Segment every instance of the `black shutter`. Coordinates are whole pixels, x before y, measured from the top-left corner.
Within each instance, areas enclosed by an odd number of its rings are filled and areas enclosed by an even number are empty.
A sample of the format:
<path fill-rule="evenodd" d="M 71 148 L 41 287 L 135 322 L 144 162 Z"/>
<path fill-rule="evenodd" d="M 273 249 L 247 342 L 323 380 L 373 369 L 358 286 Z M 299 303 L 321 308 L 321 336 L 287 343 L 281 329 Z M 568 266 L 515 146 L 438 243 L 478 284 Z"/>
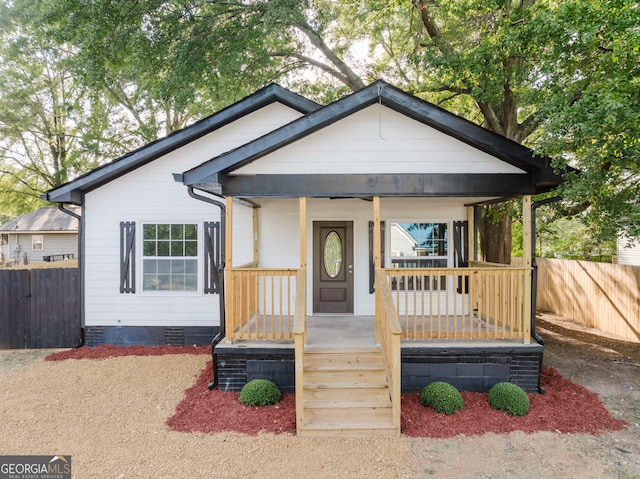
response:
<path fill-rule="evenodd" d="M 120 293 L 135 293 L 135 222 L 120 222 Z"/>
<path fill-rule="evenodd" d="M 221 233 L 220 222 L 204 222 L 204 229 L 205 251 L 204 274 L 204 294 L 215 294 L 220 292 L 220 280 L 222 249 L 221 242 Z"/>
<path fill-rule="evenodd" d="M 375 279 L 374 248 L 374 240 L 373 236 L 374 228 L 374 221 L 369 221 L 369 293 L 372 294 L 375 292 Z M 380 224 L 381 246 L 381 263 L 384 268 L 385 261 L 385 222 L 381 220 Z"/>
<path fill-rule="evenodd" d="M 454 267 L 468 267 L 469 255 L 468 230 L 468 221 L 453 221 L 454 233 L 453 237 L 454 241 Z M 457 285 L 457 292 L 460 294 L 465 294 L 469 291 L 468 276 L 465 276 L 465 281 L 463 286 L 462 276 L 458 276 Z"/>

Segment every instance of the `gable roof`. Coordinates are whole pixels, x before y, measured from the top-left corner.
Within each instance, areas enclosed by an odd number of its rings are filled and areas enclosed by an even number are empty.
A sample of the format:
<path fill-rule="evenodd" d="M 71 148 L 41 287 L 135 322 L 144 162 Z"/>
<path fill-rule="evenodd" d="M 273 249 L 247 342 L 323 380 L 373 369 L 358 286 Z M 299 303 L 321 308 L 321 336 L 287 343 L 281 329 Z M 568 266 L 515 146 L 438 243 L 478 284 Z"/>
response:
<path fill-rule="evenodd" d="M 167 136 L 150 143 L 115 160 L 91 171 L 70 182 L 48 191 L 42 198 L 47 201 L 65 203 L 82 204 L 82 198 L 83 194 L 103 185 L 183 146 L 242 117 L 254 112 L 270 104 L 277 102 L 305 114 L 321 107 L 316 103 L 276 84 L 271 84 L 214 114 Z"/>
<path fill-rule="evenodd" d="M 563 180 L 551 170 L 549 158 L 535 157 L 530 149 L 388 84 L 382 80 L 378 80 L 367 87 L 308 114 L 286 125 L 240 147 L 218 156 L 184 173 L 177 179 L 186 185 L 212 191 L 220 187 L 221 181 L 231 181 L 238 183 L 237 179 L 230 180 L 226 175 L 256 160 L 334 123 L 365 108 L 378 103 L 416 120 L 529 173 L 535 192 L 541 192 L 556 186 Z M 418 180 L 423 185 L 427 182 L 452 180 L 441 174 L 439 178 Z M 309 180 L 301 175 L 291 175 L 291 182 L 302 182 Z M 519 182 L 516 176 L 511 175 L 509 181 Z M 363 183 L 369 178 L 353 178 Z M 388 178 L 389 182 L 398 181 L 394 178 Z M 478 180 L 482 181 L 481 175 L 476 175 Z M 520 186 L 524 187 L 526 182 L 520 182 Z M 384 175 L 376 175 L 380 178 L 384 179 Z M 250 180 L 243 180 L 247 185 Z M 266 181 L 261 177 L 260 182 Z"/>
<path fill-rule="evenodd" d="M 16 218 L 0 225 L 0 232 L 22 233 L 41 232 L 61 232 L 78 233 L 78 219 L 53 207 L 44 207 Z M 75 213 L 79 213 L 79 209 L 75 209 L 71 210 Z"/>

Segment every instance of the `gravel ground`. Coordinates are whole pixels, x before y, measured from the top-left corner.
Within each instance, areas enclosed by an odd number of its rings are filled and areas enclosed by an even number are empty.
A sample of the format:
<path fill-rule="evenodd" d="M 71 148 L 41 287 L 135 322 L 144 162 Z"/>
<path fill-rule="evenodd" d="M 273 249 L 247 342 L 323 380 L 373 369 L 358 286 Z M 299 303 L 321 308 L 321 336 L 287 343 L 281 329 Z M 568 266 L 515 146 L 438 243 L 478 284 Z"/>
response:
<path fill-rule="evenodd" d="M 0 454 L 72 455 L 73 477 L 78 478 L 242 478 L 384 478 L 613 478 L 628 479 L 640 477 L 640 369 L 633 360 L 603 359 L 602 364 L 594 362 L 601 357 L 582 359 L 585 347 L 568 348 L 554 334 L 544 362 L 600 394 L 605 404 L 615 416 L 624 418 L 632 424 L 623 431 L 595 436 L 577 434 L 537 433 L 528 435 L 520 432 L 447 439 L 407 438 L 341 439 L 319 439 L 267 434 L 248 436 L 232 433 L 210 435 L 170 431 L 165 422 L 209 360 L 208 355 L 182 355 L 114 358 L 101 360 L 42 361 L 46 351 L 0 351 Z M 592 366 L 602 373 L 596 376 L 588 369 Z"/>

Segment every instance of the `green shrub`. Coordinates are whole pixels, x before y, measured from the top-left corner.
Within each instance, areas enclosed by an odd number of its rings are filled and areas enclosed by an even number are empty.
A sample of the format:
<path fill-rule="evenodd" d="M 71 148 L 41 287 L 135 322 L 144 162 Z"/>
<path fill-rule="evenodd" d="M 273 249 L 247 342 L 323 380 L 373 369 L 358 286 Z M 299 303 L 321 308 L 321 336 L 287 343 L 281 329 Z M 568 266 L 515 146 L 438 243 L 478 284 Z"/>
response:
<path fill-rule="evenodd" d="M 445 382 L 437 381 L 426 386 L 421 392 L 419 401 L 424 406 L 429 406 L 435 409 L 437 412 L 449 415 L 453 414 L 457 410 L 463 410 L 463 400 L 459 391 L 453 386 Z"/>
<path fill-rule="evenodd" d="M 281 393 L 276 385 L 270 381 L 262 379 L 254 379 L 245 384 L 240 393 L 239 399 L 242 404 L 260 406 L 274 404 L 280 401 L 281 397 Z"/>
<path fill-rule="evenodd" d="M 522 416 L 528 413 L 530 405 L 527 393 L 520 387 L 512 383 L 506 382 L 496 383 L 490 390 L 488 397 L 489 404 L 495 409 L 504 411 L 513 416 Z"/>

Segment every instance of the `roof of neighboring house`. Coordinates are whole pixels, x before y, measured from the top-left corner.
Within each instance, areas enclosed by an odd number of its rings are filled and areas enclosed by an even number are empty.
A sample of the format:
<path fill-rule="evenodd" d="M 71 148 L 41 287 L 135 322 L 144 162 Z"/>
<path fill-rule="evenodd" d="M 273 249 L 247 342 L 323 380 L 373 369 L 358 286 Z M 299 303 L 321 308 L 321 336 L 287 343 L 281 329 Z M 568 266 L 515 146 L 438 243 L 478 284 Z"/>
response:
<path fill-rule="evenodd" d="M 218 112 L 191 125 L 146 145 L 87 173 L 74 180 L 49 191 L 43 196 L 44 200 L 63 203 L 82 204 L 82 195 L 179 148 L 240 118 L 273 103 L 278 102 L 302 113 L 308 113 L 320 107 L 318 104 L 276 84 L 271 84 Z"/>
<path fill-rule="evenodd" d="M 54 207 L 44 207 L 16 218 L 0 225 L 0 232 L 22 233 L 41 232 L 63 232 L 78 233 L 78 219 Z M 79 208 L 68 208 L 74 213 L 79 214 Z"/>
<path fill-rule="evenodd" d="M 529 173 L 535 184 L 535 192 L 541 192 L 554 187 L 562 182 L 562 178 L 553 172 L 549 158 L 535 156 L 532 150 L 526 147 L 395 87 L 379 79 L 367 87 L 316 110 L 290 123 L 240 147 L 218 156 L 186 172 L 179 179 L 186 185 L 207 189 L 216 184 L 229 173 L 361 110 L 377 103 L 383 105 L 442 132 Z M 307 178 L 296 178 L 299 184 Z M 446 177 L 437 181 L 447 181 Z M 508 180 L 515 182 L 515 177 Z"/>

